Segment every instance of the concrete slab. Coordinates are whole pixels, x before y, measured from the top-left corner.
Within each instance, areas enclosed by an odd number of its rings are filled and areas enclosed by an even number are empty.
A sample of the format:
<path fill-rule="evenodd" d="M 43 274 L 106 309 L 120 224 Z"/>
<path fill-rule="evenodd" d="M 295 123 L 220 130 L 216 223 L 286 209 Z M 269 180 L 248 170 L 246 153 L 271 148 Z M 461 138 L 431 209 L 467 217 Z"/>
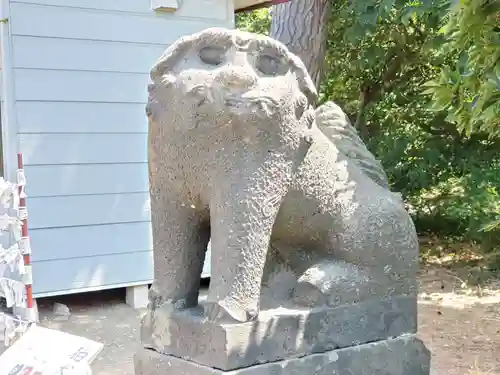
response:
<path fill-rule="evenodd" d="M 337 350 L 329 351 L 325 353 L 308 355 L 304 357 L 253 366 L 230 371 L 225 371 L 201 365 L 172 356 L 162 354 L 146 349 L 139 350 L 135 357 L 135 370 L 137 375 L 257 375 L 351 375 L 429 375 L 430 369 L 430 353 L 420 340 L 413 335 L 406 335 L 401 337 Z"/>

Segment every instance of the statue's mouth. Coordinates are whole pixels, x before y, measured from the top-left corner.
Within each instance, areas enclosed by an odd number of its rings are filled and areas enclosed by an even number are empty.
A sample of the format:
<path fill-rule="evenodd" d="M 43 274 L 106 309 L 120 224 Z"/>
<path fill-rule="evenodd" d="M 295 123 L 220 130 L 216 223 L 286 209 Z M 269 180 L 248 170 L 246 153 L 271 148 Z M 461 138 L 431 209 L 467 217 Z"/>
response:
<path fill-rule="evenodd" d="M 226 102 L 228 105 L 246 103 L 252 103 L 250 104 L 262 102 L 271 105 L 278 105 L 278 102 L 274 99 L 270 97 L 264 96 L 253 96 L 246 94 L 242 94 L 244 95 L 230 95 L 226 96 Z"/>
<path fill-rule="evenodd" d="M 226 98 L 225 101 L 225 105 L 231 108 L 241 108 L 241 109 L 248 106 L 250 104 L 248 101 L 240 99 L 241 98 Z"/>
<path fill-rule="evenodd" d="M 231 95 L 224 98 L 224 102 L 226 106 L 230 110 L 238 112 L 236 113 L 245 112 L 249 112 L 253 113 L 264 112 L 268 115 L 275 108 L 279 105 L 274 99 L 268 97 L 262 96 L 258 97 L 244 96 L 235 96 Z"/>
<path fill-rule="evenodd" d="M 222 104 L 228 111 L 234 115 L 239 115 L 252 114 L 261 117 L 270 116 L 279 106 L 279 102 L 269 96 L 259 95 L 250 91 L 242 93 L 215 92 L 209 88 L 203 85 L 197 85 L 186 92 L 194 97 L 195 101 L 195 105 L 201 112 L 203 107 L 214 105 L 219 108 Z"/>

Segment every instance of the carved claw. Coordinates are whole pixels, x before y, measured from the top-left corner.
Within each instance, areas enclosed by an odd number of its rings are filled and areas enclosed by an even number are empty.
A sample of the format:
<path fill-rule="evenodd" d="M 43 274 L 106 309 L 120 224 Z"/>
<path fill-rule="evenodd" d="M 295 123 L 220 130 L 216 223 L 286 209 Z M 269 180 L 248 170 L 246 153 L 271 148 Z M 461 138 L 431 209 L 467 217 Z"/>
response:
<path fill-rule="evenodd" d="M 153 338 L 154 316 L 154 311 L 148 308 L 148 310 L 143 316 L 141 320 L 140 331 L 140 337 L 142 345 L 147 348 L 155 349 L 155 344 Z"/>
<path fill-rule="evenodd" d="M 204 313 L 207 318 L 211 321 L 222 321 L 220 320 L 228 321 L 247 322 L 252 321 L 256 319 L 258 315 L 257 311 L 250 310 L 246 310 L 242 308 L 233 307 L 231 308 L 227 302 L 223 301 L 217 302 L 208 302 L 204 303 Z"/>

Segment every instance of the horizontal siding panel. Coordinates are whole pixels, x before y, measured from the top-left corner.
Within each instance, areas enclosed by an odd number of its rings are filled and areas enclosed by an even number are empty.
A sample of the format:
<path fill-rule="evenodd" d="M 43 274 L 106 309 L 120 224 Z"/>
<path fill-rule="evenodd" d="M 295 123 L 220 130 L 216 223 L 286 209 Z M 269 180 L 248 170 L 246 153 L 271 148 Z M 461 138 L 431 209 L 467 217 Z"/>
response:
<path fill-rule="evenodd" d="M 73 290 L 93 287 L 98 288 L 105 286 L 111 287 L 116 284 L 139 282 L 150 282 L 153 277 L 153 256 L 151 251 L 127 253 L 121 254 L 59 260 L 44 262 L 33 262 L 33 291 L 35 295 L 43 293 L 60 292 L 59 294 L 64 294 Z"/>
<path fill-rule="evenodd" d="M 77 196 L 55 197 L 42 197 L 29 199 L 28 205 L 30 229 L 47 228 L 58 228 L 62 227 L 107 224 L 137 222 L 146 221 L 150 221 L 149 197 L 149 193 L 129 193 L 124 194 L 87 195 Z"/>
<path fill-rule="evenodd" d="M 97 256 L 151 250 L 152 248 L 151 228 L 149 222 L 142 222 L 140 223 L 132 223 L 64 228 L 44 229 L 30 230 L 31 244 L 33 250 L 32 259 L 34 262 L 61 259 L 69 259 L 93 256 Z"/>
<path fill-rule="evenodd" d="M 28 182 L 25 190 L 30 198 L 37 197 L 63 196 L 68 195 L 103 194 L 112 194 L 127 193 L 148 192 L 148 169 L 146 163 L 135 163 L 131 164 L 99 164 L 77 165 L 60 165 L 26 166 L 25 171 Z"/>
<path fill-rule="evenodd" d="M 64 102 L 21 102 L 16 102 L 18 133 L 148 133 L 148 124 L 144 104 L 122 103 Z"/>
<path fill-rule="evenodd" d="M 63 294 L 80 289 L 111 287 L 115 285 L 148 282 L 153 278 L 153 269 L 147 167 L 147 121 L 144 111 L 151 67 L 168 45 L 180 37 L 213 26 L 234 27 L 230 0 L 183 0 L 183 7 L 175 13 L 152 12 L 149 0 L 10 0 L 10 29 L 13 39 L 14 87 L 20 146 L 24 156 L 28 182 L 30 235 L 32 239 L 34 294 L 53 293 Z"/>
<path fill-rule="evenodd" d="M 92 9 L 142 13 L 150 15 L 155 13 L 151 9 L 151 0 L 18 0 L 20 1 L 11 1 L 11 3 L 39 4 Z M 212 19 L 228 19 L 229 10 L 228 3 L 233 0 L 183 0 L 182 5 L 174 14 L 177 16 L 185 16 Z"/>
<path fill-rule="evenodd" d="M 152 67 L 167 47 L 167 45 L 154 45 L 86 40 L 78 40 L 54 38 L 46 38 L 22 36 L 14 36 L 13 41 L 13 64 L 14 68 L 64 69 L 69 70 L 102 71 L 140 73 L 148 74 Z"/>
<path fill-rule="evenodd" d="M 20 142 L 20 149 L 24 157 L 25 165 L 39 165 L 109 163 L 139 163 L 147 161 L 147 134 L 19 134 Z"/>
<path fill-rule="evenodd" d="M 123 73 L 98 72 L 68 71 L 25 69 L 14 69 L 15 81 L 15 96 L 18 101 L 45 101 L 94 102 L 135 103 L 147 103 L 147 86 L 150 81 L 148 74 Z"/>
<path fill-rule="evenodd" d="M 182 36 L 196 32 L 212 26 L 227 26 L 227 20 L 214 20 L 209 22 L 194 18 L 183 18 L 164 12 L 152 12 L 152 15 L 144 15 L 133 13 L 104 12 L 97 10 L 90 10 L 81 8 L 55 7 L 18 3 L 12 3 L 10 8 L 11 16 L 11 35 L 37 36 L 76 39 L 86 39 L 146 43 L 166 45 L 170 44 Z"/>

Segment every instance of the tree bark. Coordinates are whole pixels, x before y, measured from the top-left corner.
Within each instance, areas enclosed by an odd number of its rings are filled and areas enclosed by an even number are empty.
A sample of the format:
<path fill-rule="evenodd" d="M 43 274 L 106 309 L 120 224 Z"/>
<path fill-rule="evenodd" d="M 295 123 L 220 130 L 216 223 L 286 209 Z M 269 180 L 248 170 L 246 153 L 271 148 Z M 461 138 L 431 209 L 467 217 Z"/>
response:
<path fill-rule="evenodd" d="M 293 0 L 289 2 L 273 6 L 272 11 L 272 18 L 270 36 L 286 45 L 290 50 L 301 58 L 305 65 L 313 81 L 318 89 L 322 76 L 325 56 L 328 31 L 328 21 L 331 13 L 330 6 L 330 0 Z"/>

